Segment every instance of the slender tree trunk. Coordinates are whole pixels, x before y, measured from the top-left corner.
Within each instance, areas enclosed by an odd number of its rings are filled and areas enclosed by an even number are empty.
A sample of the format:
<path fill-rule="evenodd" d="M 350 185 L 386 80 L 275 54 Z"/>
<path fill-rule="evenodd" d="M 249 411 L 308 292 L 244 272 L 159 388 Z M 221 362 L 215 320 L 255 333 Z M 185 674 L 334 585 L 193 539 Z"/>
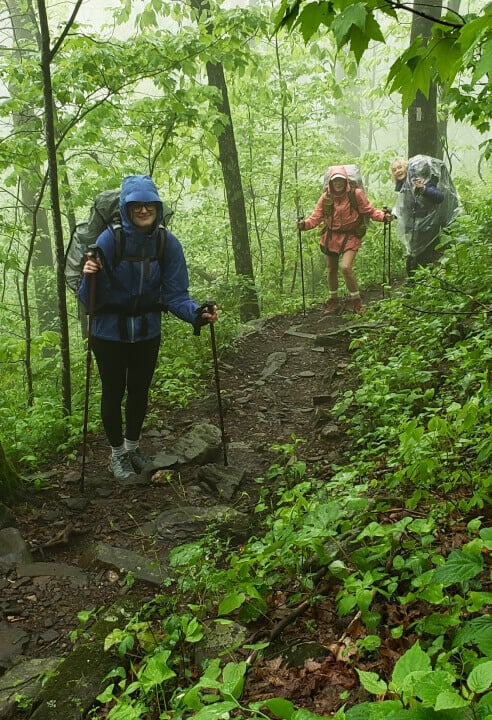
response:
<path fill-rule="evenodd" d="M 22 480 L 6 457 L 1 440 L 0 441 L 0 500 L 8 502 L 9 501 L 14 501 L 20 494 L 23 487 Z"/>
<path fill-rule="evenodd" d="M 45 330 L 54 329 L 57 318 L 56 297 L 51 279 L 53 278 L 53 256 L 48 218 L 44 209 L 40 207 L 37 197 L 42 180 L 43 170 L 34 163 L 20 175 L 21 194 L 26 223 L 31 229 L 36 226 L 35 248 L 32 257 L 32 263 L 39 332 Z M 6 0 L 6 5 L 9 13 L 13 38 L 13 53 L 21 66 L 23 49 L 27 46 L 34 48 L 40 47 L 35 17 L 30 6 L 25 12 L 17 0 Z M 12 114 L 14 131 L 24 135 L 36 137 L 39 122 L 33 107 L 23 106 L 21 110 Z M 16 84 L 12 79 L 9 83 L 9 92 L 12 97 L 16 96 Z M 34 208 L 37 208 L 37 218 L 33 218 Z"/>
<path fill-rule="evenodd" d="M 240 315 L 242 322 L 259 317 L 260 313 L 254 281 L 254 275 L 249 240 L 246 210 L 238 157 L 233 130 L 229 101 L 223 68 L 221 64 L 207 62 L 207 73 L 209 84 L 219 89 L 222 99 L 218 104 L 218 110 L 228 118 L 227 123 L 218 138 L 220 158 L 226 193 L 231 232 L 236 274 L 244 280 L 240 309 Z"/>
<path fill-rule="evenodd" d="M 427 98 L 419 91 L 416 96 L 408 111 L 408 156 L 411 157 L 417 154 L 423 154 L 438 157 L 442 157 L 442 147 L 439 136 L 437 110 L 437 89 L 435 84 L 431 82 Z M 412 21 L 411 34 L 411 42 L 421 35 L 425 44 L 430 36 L 433 22 L 414 13 Z M 440 17 L 442 10 L 441 0 L 428 0 L 425 8 L 427 13 L 432 15 L 436 18 Z M 414 7 L 418 11 L 420 4 L 420 0 L 414 0 Z"/>
<path fill-rule="evenodd" d="M 64 273 L 64 249 L 63 234 L 58 186 L 58 166 L 57 162 L 53 96 L 52 92 L 51 69 L 52 54 L 50 47 L 50 36 L 46 8 L 44 0 L 37 0 L 40 23 L 41 41 L 41 65 L 43 84 L 45 130 L 48 164 L 50 194 L 56 253 L 57 288 L 59 319 L 62 378 L 62 406 L 64 414 L 68 415 L 71 411 L 71 386 L 69 338 Z"/>
<path fill-rule="evenodd" d="M 276 208 L 277 228 L 279 241 L 280 259 L 279 293 L 283 293 L 286 260 L 285 257 L 285 245 L 282 224 L 282 202 L 285 164 L 285 152 L 286 122 L 285 109 L 286 103 L 284 82 L 282 76 L 282 68 L 281 66 L 277 35 L 275 35 L 275 50 L 278 74 L 279 79 L 281 104 L 280 129 L 280 136 L 281 140 L 280 147 L 280 163 L 278 185 Z"/>
<path fill-rule="evenodd" d="M 218 137 L 219 155 L 226 193 L 236 274 L 243 281 L 240 302 L 240 318 L 244 321 L 259 317 L 260 313 L 255 284 L 253 266 L 250 248 L 246 208 L 229 100 L 223 65 L 215 62 L 206 62 L 206 68 L 209 85 L 216 88 L 220 94 L 220 99 L 217 104 L 218 110 L 225 118 L 225 125 Z M 209 11 L 208 3 L 204 0 L 191 0 L 192 7 L 200 13 Z M 213 29 L 210 24 L 208 32 L 213 33 Z"/>
<path fill-rule="evenodd" d="M 438 120 L 438 130 L 442 152 L 438 157 L 446 159 L 450 172 L 452 172 L 452 154 L 450 151 L 448 141 L 448 121 L 450 113 L 446 105 L 446 94 L 448 90 L 447 86 L 439 87 L 438 96 L 438 105 L 441 104 L 441 111 Z M 449 0 L 447 6 L 449 11 L 456 13 L 458 13 L 460 8 L 461 0 Z"/>

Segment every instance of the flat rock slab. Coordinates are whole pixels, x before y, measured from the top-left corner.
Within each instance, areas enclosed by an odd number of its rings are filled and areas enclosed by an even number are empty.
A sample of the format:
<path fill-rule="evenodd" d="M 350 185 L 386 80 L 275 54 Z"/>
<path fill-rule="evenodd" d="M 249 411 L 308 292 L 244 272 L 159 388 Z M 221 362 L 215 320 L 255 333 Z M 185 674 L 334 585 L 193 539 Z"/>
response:
<path fill-rule="evenodd" d="M 125 626 L 137 608 L 129 600 L 128 603 L 114 606 L 106 611 L 94 624 L 87 635 L 63 662 L 59 663 L 35 698 L 30 720 L 79 720 L 85 717 L 93 705 L 97 696 L 109 682 L 105 676 L 115 667 L 115 659 L 112 653 L 104 651 L 105 638 L 113 629 Z M 125 660 L 121 659 L 120 664 L 125 665 Z"/>
<path fill-rule="evenodd" d="M 28 699 L 33 699 L 41 689 L 43 676 L 55 669 L 58 665 L 61 658 L 55 657 L 50 658 L 36 658 L 19 663 L 5 673 L 0 679 L 0 720 L 6 720 L 12 717 L 17 707 L 16 700 L 16 696 L 21 696 Z"/>
<path fill-rule="evenodd" d="M 276 373 L 287 361 L 287 352 L 275 352 L 268 355 L 266 361 L 265 366 L 263 370 L 260 375 L 260 379 L 265 379 Z"/>
<path fill-rule="evenodd" d="M 19 563 L 31 562 L 32 557 L 28 547 L 19 530 L 13 527 L 8 527 L 0 530 L 0 570 L 8 569 Z"/>
<path fill-rule="evenodd" d="M 209 464 L 198 469 L 197 474 L 197 478 L 205 482 L 210 488 L 216 492 L 218 496 L 230 500 L 242 483 L 245 477 L 246 473 L 244 469 L 240 469 L 229 466 L 223 466 L 215 464 Z"/>
<path fill-rule="evenodd" d="M 119 572 L 130 573 L 138 580 L 159 586 L 168 577 L 164 570 L 159 564 L 147 557 L 142 556 L 132 551 L 102 543 L 98 543 L 89 552 L 85 554 L 81 560 L 81 564 L 85 567 L 89 567 L 93 565 L 101 565 L 104 567 L 112 568 Z"/>
<path fill-rule="evenodd" d="M 288 335 L 290 336 L 314 340 L 316 339 L 317 335 L 312 333 L 303 332 L 298 329 L 298 326 L 293 326 L 284 332 L 284 335 Z"/>
<path fill-rule="evenodd" d="M 214 425 L 206 423 L 201 423 L 196 425 L 183 437 L 178 439 L 173 448 L 173 452 L 178 455 L 180 464 L 195 464 L 200 465 L 209 463 L 215 461 L 221 451 L 221 432 L 219 428 Z"/>
<path fill-rule="evenodd" d="M 29 644 L 29 636 L 19 625 L 6 622 L 0 622 L 0 668 L 7 668 L 11 666 L 15 658 L 22 654 L 24 649 Z"/>
<path fill-rule="evenodd" d="M 38 562 L 19 565 L 16 567 L 17 577 L 39 577 L 46 576 L 59 578 L 66 577 L 70 578 L 77 584 L 83 586 L 87 585 L 88 580 L 86 574 L 78 567 L 64 563 L 46 562 Z"/>
<path fill-rule="evenodd" d="M 225 527 L 228 533 L 243 533 L 249 524 L 248 516 L 228 506 L 218 505 L 211 507 L 202 507 L 188 505 L 176 508 L 172 508 L 163 512 L 151 524 L 152 533 L 164 540 L 173 540 L 174 545 L 201 537 L 211 525 L 220 529 Z"/>

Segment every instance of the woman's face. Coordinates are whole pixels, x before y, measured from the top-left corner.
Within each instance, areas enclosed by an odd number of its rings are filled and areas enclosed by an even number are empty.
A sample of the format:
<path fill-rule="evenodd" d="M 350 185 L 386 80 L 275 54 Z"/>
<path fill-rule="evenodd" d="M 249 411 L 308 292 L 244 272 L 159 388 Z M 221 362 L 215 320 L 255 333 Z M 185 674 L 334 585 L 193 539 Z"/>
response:
<path fill-rule="evenodd" d="M 407 173 L 407 166 L 400 162 L 395 162 L 391 167 L 393 175 L 396 180 L 405 180 Z"/>
<path fill-rule="evenodd" d="M 149 202 L 150 203 L 130 202 L 127 207 L 128 214 L 133 224 L 139 228 L 145 230 L 151 230 L 155 223 L 157 216 L 157 203 Z"/>
<path fill-rule="evenodd" d="M 346 179 L 341 177 L 337 177 L 331 181 L 332 187 L 333 187 L 333 191 L 338 194 L 344 191 L 346 187 Z"/>

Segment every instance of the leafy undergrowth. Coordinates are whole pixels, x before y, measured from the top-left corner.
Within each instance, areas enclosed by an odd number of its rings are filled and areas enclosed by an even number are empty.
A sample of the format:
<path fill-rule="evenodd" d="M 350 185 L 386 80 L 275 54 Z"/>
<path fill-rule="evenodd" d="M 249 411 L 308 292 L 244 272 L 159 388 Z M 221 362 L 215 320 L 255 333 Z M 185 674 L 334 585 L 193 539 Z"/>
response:
<path fill-rule="evenodd" d="M 332 412 L 355 440 L 350 459 L 323 481 L 308 473 L 301 456 L 302 439 L 293 437 L 290 444 L 277 447 L 278 460 L 258 482 L 265 487 L 257 506 L 258 532 L 242 547 L 226 546 L 213 536 L 175 549 L 170 557 L 173 574 L 164 595 L 155 597 L 126 627 L 113 631 L 106 641 L 107 650 L 115 655 L 115 668 L 91 716 L 116 720 L 188 718 L 207 720 L 232 717 L 304 720 L 322 716 L 345 720 L 492 720 L 492 632 L 490 578 L 492 535 L 490 520 L 491 393 L 490 389 L 492 264 L 490 248 L 478 240 L 485 229 L 477 222 L 460 222 L 441 266 L 419 272 L 403 299 L 387 299 L 366 319 L 378 322 L 379 330 L 353 342 L 353 366 L 359 373 L 359 386 L 341 398 Z M 201 664 L 196 661 L 196 645 L 214 625 L 234 623 L 246 628 L 247 639 L 234 641 L 220 656 Z M 317 641 L 318 651 L 300 665 L 288 662 L 286 648 L 291 643 Z"/>

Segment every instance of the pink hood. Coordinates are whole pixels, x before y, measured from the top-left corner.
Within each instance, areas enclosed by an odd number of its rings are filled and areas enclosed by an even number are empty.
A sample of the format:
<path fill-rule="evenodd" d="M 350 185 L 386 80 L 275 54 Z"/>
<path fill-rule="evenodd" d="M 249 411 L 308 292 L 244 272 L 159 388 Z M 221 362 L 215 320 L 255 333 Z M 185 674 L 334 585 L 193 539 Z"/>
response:
<path fill-rule="evenodd" d="M 335 165 L 330 168 L 330 172 L 328 178 L 329 184 L 335 176 L 340 175 L 344 177 L 346 181 L 346 186 L 345 190 L 347 193 L 350 189 L 350 184 L 348 175 L 346 170 L 343 165 Z"/>

